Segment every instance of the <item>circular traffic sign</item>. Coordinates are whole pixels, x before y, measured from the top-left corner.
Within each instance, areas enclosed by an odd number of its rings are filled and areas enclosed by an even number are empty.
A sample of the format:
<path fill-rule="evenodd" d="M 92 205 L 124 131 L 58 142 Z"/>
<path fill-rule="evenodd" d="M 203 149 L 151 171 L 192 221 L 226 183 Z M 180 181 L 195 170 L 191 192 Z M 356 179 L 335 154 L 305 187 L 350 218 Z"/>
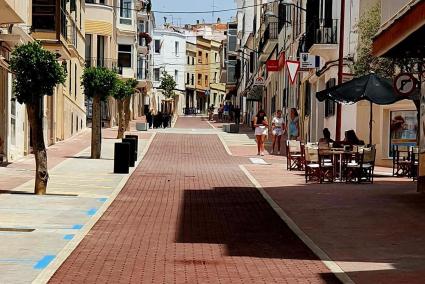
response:
<path fill-rule="evenodd" d="M 416 80 L 412 74 L 408 73 L 401 73 L 395 78 L 394 83 L 394 87 L 397 92 L 401 95 L 409 95 L 415 90 L 416 84 Z"/>

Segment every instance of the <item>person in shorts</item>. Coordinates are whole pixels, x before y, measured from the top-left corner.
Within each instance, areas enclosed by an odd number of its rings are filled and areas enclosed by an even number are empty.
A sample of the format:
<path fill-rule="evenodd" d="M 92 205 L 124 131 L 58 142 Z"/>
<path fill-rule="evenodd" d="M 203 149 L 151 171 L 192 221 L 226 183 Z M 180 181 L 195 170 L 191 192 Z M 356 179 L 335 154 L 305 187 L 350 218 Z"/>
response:
<path fill-rule="evenodd" d="M 257 155 L 265 156 L 264 155 L 264 145 L 268 132 L 268 121 L 264 110 L 259 110 L 259 111 L 254 119 L 255 134 L 256 138 L 258 152 Z"/>
<path fill-rule="evenodd" d="M 272 120 L 272 149 L 271 154 L 273 154 L 274 153 L 276 142 L 278 150 L 277 154 L 280 155 L 281 147 L 281 140 L 283 133 L 284 128 L 285 130 L 284 121 L 282 116 L 282 112 L 281 110 L 277 110 L 275 115 Z"/>

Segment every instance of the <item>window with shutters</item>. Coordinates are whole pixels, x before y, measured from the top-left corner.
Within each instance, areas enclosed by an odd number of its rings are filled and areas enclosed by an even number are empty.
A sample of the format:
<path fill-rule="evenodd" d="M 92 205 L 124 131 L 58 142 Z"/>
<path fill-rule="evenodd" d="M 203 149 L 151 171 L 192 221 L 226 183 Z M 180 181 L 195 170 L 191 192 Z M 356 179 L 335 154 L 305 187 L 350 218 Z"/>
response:
<path fill-rule="evenodd" d="M 336 105 L 334 101 L 326 99 L 325 102 L 325 117 L 327 118 L 335 115 L 335 113 Z M 336 81 L 334 77 L 326 82 L 326 89 L 330 88 L 336 85 Z"/>

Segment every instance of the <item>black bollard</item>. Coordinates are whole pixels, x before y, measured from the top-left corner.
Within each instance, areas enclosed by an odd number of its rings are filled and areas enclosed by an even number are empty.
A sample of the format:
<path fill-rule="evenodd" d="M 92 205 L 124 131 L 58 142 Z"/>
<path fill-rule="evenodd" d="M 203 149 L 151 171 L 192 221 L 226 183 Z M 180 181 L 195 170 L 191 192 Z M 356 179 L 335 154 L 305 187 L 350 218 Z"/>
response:
<path fill-rule="evenodd" d="M 134 158 L 136 162 L 138 159 L 138 135 L 125 135 L 125 138 L 132 138 L 136 140 L 135 147 L 135 156 Z"/>
<path fill-rule="evenodd" d="M 124 143 L 128 143 L 130 144 L 130 148 L 129 165 L 130 167 L 134 167 L 135 165 L 135 159 L 136 145 L 137 141 L 133 138 L 123 138 L 122 141 Z"/>
<path fill-rule="evenodd" d="M 130 147 L 130 143 L 115 143 L 114 154 L 114 173 L 121 174 L 128 174 L 129 172 Z"/>

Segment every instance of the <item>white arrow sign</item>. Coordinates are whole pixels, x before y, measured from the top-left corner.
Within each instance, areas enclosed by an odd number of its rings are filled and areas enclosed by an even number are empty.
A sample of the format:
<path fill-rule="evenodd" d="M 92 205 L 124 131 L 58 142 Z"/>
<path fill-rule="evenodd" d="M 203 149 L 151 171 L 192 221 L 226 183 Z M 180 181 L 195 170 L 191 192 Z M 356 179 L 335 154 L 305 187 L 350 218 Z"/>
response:
<path fill-rule="evenodd" d="M 291 84 L 294 84 L 296 76 L 299 70 L 300 66 L 300 62 L 298 61 L 291 61 L 287 60 L 286 63 L 287 68 L 289 75 L 289 79 L 290 77 Z"/>

